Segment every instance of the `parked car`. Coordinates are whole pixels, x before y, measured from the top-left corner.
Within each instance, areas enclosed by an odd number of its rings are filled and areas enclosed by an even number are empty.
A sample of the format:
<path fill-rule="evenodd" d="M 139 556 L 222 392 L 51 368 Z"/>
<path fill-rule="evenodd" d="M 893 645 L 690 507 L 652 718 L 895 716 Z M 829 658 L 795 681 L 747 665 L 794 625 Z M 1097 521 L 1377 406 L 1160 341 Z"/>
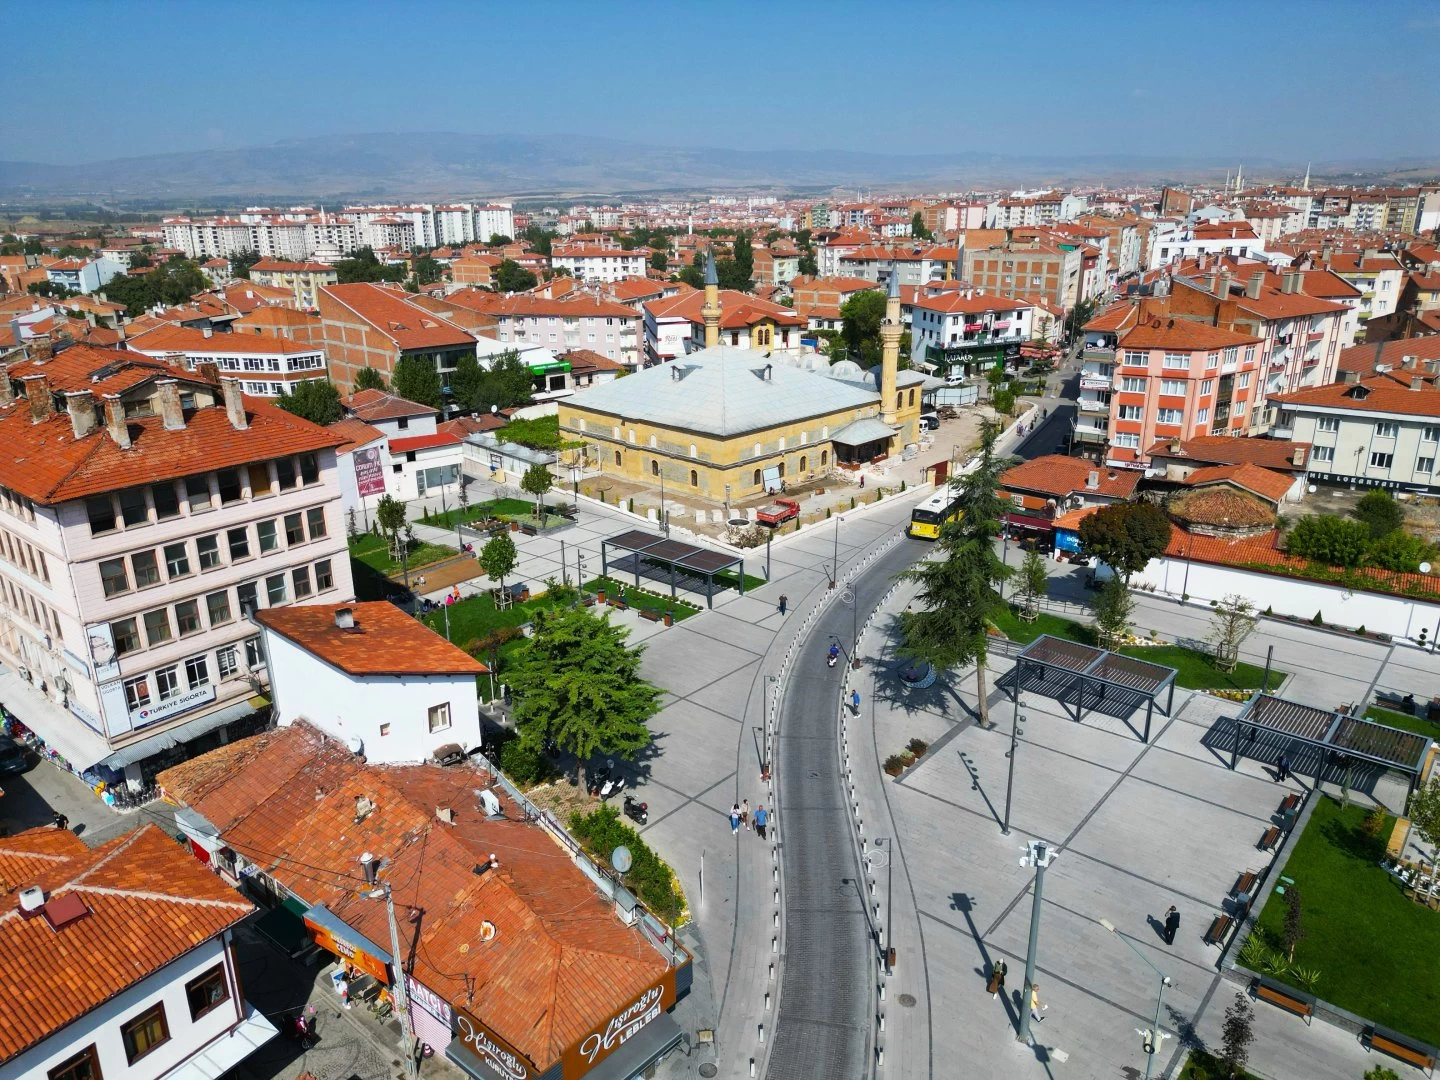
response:
<path fill-rule="evenodd" d="M 32 761 L 29 750 L 8 736 L 0 736 L 0 774 L 12 774 L 25 772 L 31 767 Z"/>
<path fill-rule="evenodd" d="M 920 415 L 919 420 L 921 427 L 932 431 L 938 430 L 939 424 L 939 418 L 937 414 L 933 412 L 925 412 Z"/>

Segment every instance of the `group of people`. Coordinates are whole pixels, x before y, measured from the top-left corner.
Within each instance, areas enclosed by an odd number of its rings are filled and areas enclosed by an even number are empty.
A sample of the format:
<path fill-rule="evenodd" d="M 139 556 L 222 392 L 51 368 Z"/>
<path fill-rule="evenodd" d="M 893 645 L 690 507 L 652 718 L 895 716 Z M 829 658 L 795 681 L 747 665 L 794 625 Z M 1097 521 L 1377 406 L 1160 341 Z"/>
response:
<path fill-rule="evenodd" d="M 752 817 L 747 798 L 733 805 L 729 817 L 733 835 L 737 835 L 742 825 L 748 831 L 753 829 L 762 840 L 766 839 L 766 831 L 772 814 L 762 804 L 757 807 Z"/>

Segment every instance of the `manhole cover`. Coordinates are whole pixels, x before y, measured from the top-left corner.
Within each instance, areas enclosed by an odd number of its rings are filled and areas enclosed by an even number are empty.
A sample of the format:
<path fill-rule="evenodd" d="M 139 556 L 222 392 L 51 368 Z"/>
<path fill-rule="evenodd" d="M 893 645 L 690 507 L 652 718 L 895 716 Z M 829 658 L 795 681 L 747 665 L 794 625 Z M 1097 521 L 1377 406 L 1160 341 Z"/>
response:
<path fill-rule="evenodd" d="M 706 1078 L 715 1078 L 718 1074 L 718 1066 L 713 1063 L 707 1062 L 701 1064 L 698 1069 L 699 1076 Z"/>
<path fill-rule="evenodd" d="M 917 1003 L 915 996 L 907 993 L 901 993 L 897 999 L 899 1004 L 904 1007 L 914 1007 Z"/>

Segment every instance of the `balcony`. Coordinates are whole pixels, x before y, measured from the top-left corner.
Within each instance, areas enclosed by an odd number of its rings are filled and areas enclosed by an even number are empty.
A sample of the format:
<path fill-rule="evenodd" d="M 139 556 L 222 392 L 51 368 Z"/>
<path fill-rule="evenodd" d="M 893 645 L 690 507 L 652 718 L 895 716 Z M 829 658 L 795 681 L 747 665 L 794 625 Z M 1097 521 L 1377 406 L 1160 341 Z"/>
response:
<path fill-rule="evenodd" d="M 1085 344 L 1082 354 L 1085 359 L 1092 359 L 1113 361 L 1116 353 L 1116 347 Z"/>
<path fill-rule="evenodd" d="M 1110 403 L 1107 401 L 1103 401 L 1092 399 L 1081 399 L 1078 404 L 1079 411 L 1086 413 L 1097 413 L 1108 414 L 1110 410 Z"/>
<path fill-rule="evenodd" d="M 1113 377 L 1082 373 L 1080 380 L 1080 390 L 1110 391 L 1113 387 Z"/>

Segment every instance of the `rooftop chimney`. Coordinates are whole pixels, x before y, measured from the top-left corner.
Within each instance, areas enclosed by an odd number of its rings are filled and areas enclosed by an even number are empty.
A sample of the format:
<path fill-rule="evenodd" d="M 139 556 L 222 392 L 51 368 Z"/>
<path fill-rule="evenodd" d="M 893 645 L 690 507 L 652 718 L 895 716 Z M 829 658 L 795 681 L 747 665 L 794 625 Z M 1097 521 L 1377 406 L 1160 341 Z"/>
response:
<path fill-rule="evenodd" d="M 207 339 L 211 338 L 213 334 L 213 329 L 210 327 L 206 327 L 202 329 L 203 337 Z"/>
<path fill-rule="evenodd" d="M 116 329 L 117 337 L 117 347 L 124 349 L 127 336 L 127 332 L 125 323 L 122 319 L 117 321 Z"/>
<path fill-rule="evenodd" d="M 118 395 L 107 395 L 104 400 L 105 424 L 107 432 L 115 443 L 122 449 L 128 449 L 131 445 L 127 422 L 124 413 L 123 403 Z"/>
<path fill-rule="evenodd" d="M 1229 298 L 1232 276 L 1228 268 L 1221 270 L 1218 276 L 1217 294 L 1223 299 Z"/>
<path fill-rule="evenodd" d="M 1406 355 L 1402 357 L 1401 368 L 1406 369 L 1415 369 L 1418 365 L 1418 357 L 1414 355 Z"/>
<path fill-rule="evenodd" d="M 19 901 L 19 909 L 23 915 L 30 916 L 38 914 L 45 904 L 45 893 L 39 886 L 30 886 L 20 890 L 18 895 Z"/>
<path fill-rule="evenodd" d="M 185 426 L 178 381 L 172 379 L 157 380 L 157 387 L 160 409 L 160 413 L 165 430 L 182 430 Z"/>
<path fill-rule="evenodd" d="M 336 627 L 343 630 L 349 630 L 355 628 L 355 623 L 353 609 L 348 607 L 337 608 L 334 614 L 334 622 Z"/>
<path fill-rule="evenodd" d="M 1282 280 L 1282 291 L 1287 294 L 1293 294 L 1299 291 L 1299 280 L 1300 276 L 1299 272 L 1293 271 L 1286 271 Z"/>
<path fill-rule="evenodd" d="M 1245 292 L 1246 297 L 1253 300 L 1260 298 L 1261 293 L 1264 283 L 1264 271 L 1257 270 L 1253 272 L 1247 281 Z"/>
<path fill-rule="evenodd" d="M 1425 379 L 1423 375 L 1412 375 L 1410 382 L 1410 390 L 1420 390 L 1424 389 Z"/>
<path fill-rule="evenodd" d="M 213 361 L 201 361 L 195 365 L 195 371 L 200 378 L 212 384 L 218 384 L 220 379 L 218 364 Z"/>
<path fill-rule="evenodd" d="M 247 430 L 248 426 L 239 379 L 226 377 L 220 380 L 222 393 L 227 414 L 229 421 L 236 430 Z"/>
<path fill-rule="evenodd" d="M 1099 485 L 1099 474 L 1098 470 L 1090 470 L 1087 475 L 1086 486 L 1087 490 L 1097 490 Z"/>
<path fill-rule="evenodd" d="M 1292 453 L 1291 460 L 1292 465 L 1296 467 L 1303 467 L 1305 460 L 1305 450 L 1303 446 L 1297 446 Z"/>
<path fill-rule="evenodd" d="M 47 376 L 43 374 L 34 374 L 21 377 L 21 381 L 25 388 L 25 395 L 29 404 L 33 423 L 40 423 L 49 419 L 55 413 Z"/>
<path fill-rule="evenodd" d="M 66 392 L 67 410 L 71 419 L 73 433 L 76 440 L 84 439 L 99 426 L 98 422 L 93 394 L 87 390 Z"/>

